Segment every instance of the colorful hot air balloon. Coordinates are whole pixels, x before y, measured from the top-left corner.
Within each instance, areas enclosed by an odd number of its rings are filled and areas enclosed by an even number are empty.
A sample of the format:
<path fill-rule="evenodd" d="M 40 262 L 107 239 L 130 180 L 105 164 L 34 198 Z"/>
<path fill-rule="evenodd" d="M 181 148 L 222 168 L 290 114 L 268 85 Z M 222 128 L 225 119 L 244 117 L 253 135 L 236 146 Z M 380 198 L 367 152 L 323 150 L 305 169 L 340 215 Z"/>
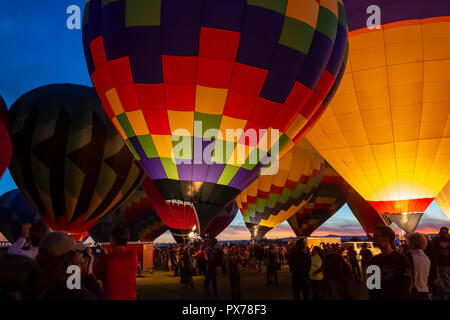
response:
<path fill-rule="evenodd" d="M 8 116 L 7 109 L 6 105 L 1 95 L 0 96 L 0 179 L 7 168 L 10 162 L 12 155 L 12 145 L 9 133 L 7 129 L 7 120 Z"/>
<path fill-rule="evenodd" d="M 322 178 L 324 166 L 324 162 L 322 158 L 306 140 L 303 140 L 280 160 L 279 169 L 277 175 L 269 175 L 261 176 L 237 197 L 236 201 L 244 217 L 244 221 L 250 232 L 254 241 L 258 241 L 263 240 L 266 233 L 278 225 L 292 216 L 298 208 L 302 207 L 316 191 Z"/>
<path fill-rule="evenodd" d="M 350 31 L 349 42 L 349 62 L 340 87 L 328 110 L 308 135 L 308 139 L 319 152 L 343 177 L 349 184 L 381 214 L 386 214 L 401 227 L 410 220 L 418 220 L 450 178 L 450 2 L 446 0 L 345 0 Z M 365 24 L 374 20 L 366 13 L 367 7 L 376 5 L 381 10 L 381 26 L 377 29 L 368 29 Z"/>
<path fill-rule="evenodd" d="M 257 177 L 266 152 L 273 158 L 277 158 L 278 151 L 285 152 L 303 137 L 306 129 L 316 121 L 338 85 L 346 58 L 347 32 L 345 12 L 341 0 L 314 1 L 220 0 L 111 1 L 91 0 L 86 4 L 83 34 L 86 61 L 91 78 L 107 113 L 163 196 L 167 201 L 188 204 L 195 208 L 197 224 L 201 233 L 217 214 Z M 193 228 L 190 219 L 180 228 L 185 230 Z M 234 134 L 226 135 L 227 128 Z"/>
<path fill-rule="evenodd" d="M 10 128 L 14 149 L 10 169 L 12 177 L 29 202 L 35 207 L 52 229 L 58 231 L 63 230 L 78 236 L 93 226 L 106 214 L 124 202 L 142 182 L 145 174 L 103 111 L 94 89 L 83 86 L 66 84 L 44 86 L 31 91 L 17 100 L 10 109 Z"/>
<path fill-rule="evenodd" d="M 238 207 L 235 201 L 233 201 L 223 208 L 220 212 L 209 225 L 205 228 L 205 233 L 209 239 L 214 239 L 226 229 L 233 221 L 236 216 L 238 209 Z"/>
<path fill-rule="evenodd" d="M 366 233 L 366 234 L 371 235 L 373 234 L 375 227 L 381 225 L 388 226 L 392 223 L 386 215 L 381 215 L 363 198 L 354 190 L 351 188 L 348 195 L 347 200 L 347 204 L 350 209 Z"/>
<path fill-rule="evenodd" d="M 12 243 L 16 241 L 20 237 L 21 233 L 22 225 L 29 223 L 33 224 L 41 221 L 42 220 L 37 214 L 35 210 L 25 198 L 21 192 L 17 189 L 8 192 L 0 196 L 0 232 Z"/>
<path fill-rule="evenodd" d="M 437 198 L 436 197 L 436 202 L 446 215 L 450 221 L 450 181 L 439 194 Z"/>
<path fill-rule="evenodd" d="M 296 211 L 294 215 L 288 219 L 288 222 L 295 233 L 298 237 L 303 236 L 309 236 L 327 220 L 332 216 L 346 203 L 350 187 L 342 177 L 327 163 L 326 163 L 323 176 L 315 194 L 306 204 Z"/>
<path fill-rule="evenodd" d="M 114 226 L 124 226 L 130 228 L 131 238 L 134 241 L 142 240 L 143 241 L 153 241 L 169 229 L 164 224 L 156 212 L 152 205 L 151 199 L 147 193 L 143 185 L 138 188 L 131 198 L 120 207 L 110 214 L 110 219 Z M 148 182 L 145 180 L 144 184 Z M 146 180 L 150 180 L 148 177 Z"/>

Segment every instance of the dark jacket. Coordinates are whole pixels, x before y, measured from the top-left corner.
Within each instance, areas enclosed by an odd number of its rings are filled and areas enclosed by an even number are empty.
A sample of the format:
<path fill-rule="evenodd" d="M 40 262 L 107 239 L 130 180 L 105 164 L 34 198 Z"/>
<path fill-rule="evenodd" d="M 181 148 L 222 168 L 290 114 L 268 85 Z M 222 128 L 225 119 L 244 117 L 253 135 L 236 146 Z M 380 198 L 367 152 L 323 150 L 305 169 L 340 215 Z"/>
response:
<path fill-rule="evenodd" d="M 294 274 L 302 279 L 306 280 L 309 279 L 309 273 L 311 265 L 311 257 L 306 253 L 300 250 L 300 249 L 296 247 L 292 249 L 292 250 L 289 257 L 289 262 L 291 273 Z"/>

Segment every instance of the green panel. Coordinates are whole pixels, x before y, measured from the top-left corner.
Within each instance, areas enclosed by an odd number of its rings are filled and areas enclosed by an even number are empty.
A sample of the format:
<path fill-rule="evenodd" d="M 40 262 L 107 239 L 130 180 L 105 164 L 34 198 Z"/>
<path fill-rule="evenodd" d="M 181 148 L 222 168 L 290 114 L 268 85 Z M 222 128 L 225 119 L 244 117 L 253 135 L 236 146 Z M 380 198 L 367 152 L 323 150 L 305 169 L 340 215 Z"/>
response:
<path fill-rule="evenodd" d="M 286 10 L 287 6 L 287 1 L 289 0 L 247 0 L 247 5 L 251 5 L 265 8 L 271 10 L 275 11 L 283 15 L 285 15 Z"/>
<path fill-rule="evenodd" d="M 305 54 L 308 54 L 315 32 L 315 30 L 309 25 L 303 22 L 290 17 L 285 17 L 284 23 L 279 41 L 279 43 Z"/>
<path fill-rule="evenodd" d="M 132 152 L 135 158 L 139 161 L 141 160 L 140 156 L 138 154 L 135 149 L 132 145 L 128 139 L 125 142 Z"/>
<path fill-rule="evenodd" d="M 179 180 L 179 178 L 177 168 L 175 163 L 173 159 L 169 158 L 160 158 L 162 164 L 167 175 L 168 179 Z"/>
<path fill-rule="evenodd" d="M 189 136 L 172 136 L 172 144 L 174 152 L 174 155 L 176 159 L 192 160 L 193 154 L 193 137 Z M 177 155 L 175 153 L 175 152 L 179 147 L 181 151 L 181 154 Z"/>
<path fill-rule="evenodd" d="M 280 197 L 279 202 L 285 204 L 290 198 L 293 192 L 293 190 L 292 189 L 284 188 Z"/>
<path fill-rule="evenodd" d="M 337 22 L 338 24 L 337 18 L 331 11 L 324 7 L 320 7 L 319 12 L 318 20 L 316 28 L 317 30 L 318 31 L 325 35 L 334 43 L 335 39 L 336 39 L 337 29 Z"/>
<path fill-rule="evenodd" d="M 267 204 L 266 206 L 269 208 L 273 209 L 277 203 L 279 199 L 279 194 L 271 193 L 269 193 Z"/>
<path fill-rule="evenodd" d="M 248 203 L 249 216 L 251 217 L 255 217 L 256 205 L 257 204 Z"/>
<path fill-rule="evenodd" d="M 197 132 L 197 127 L 198 126 L 194 125 L 194 135 L 195 137 L 204 138 L 205 134 L 205 132 L 209 129 L 217 129 L 217 133 L 220 126 L 222 115 L 206 114 L 198 112 L 194 112 L 194 121 L 200 121 L 202 130 L 200 137 L 200 132 Z"/>
<path fill-rule="evenodd" d="M 102 7 L 103 7 L 111 3 L 117 2 L 122 0 L 102 0 Z"/>
<path fill-rule="evenodd" d="M 126 0 L 126 21 L 125 23 L 126 27 L 145 26 L 159 26 L 161 18 L 161 0 Z"/>
<path fill-rule="evenodd" d="M 283 150 L 288 143 L 292 141 L 286 134 L 282 134 L 282 135 L 276 144 L 274 144 L 275 147 L 278 143 L 279 149 L 279 150 Z"/>
<path fill-rule="evenodd" d="M 215 162 L 217 163 L 226 164 L 231 157 L 237 144 L 238 143 L 219 140 L 216 142 L 221 141 L 221 143 L 216 143 L 213 152 L 211 159 Z"/>
<path fill-rule="evenodd" d="M 158 158 L 159 156 L 157 152 L 157 150 L 152 139 L 151 135 L 144 135 L 142 136 L 137 136 L 137 138 L 147 157 L 150 158 Z"/>
<path fill-rule="evenodd" d="M 218 184 L 224 185 L 228 185 L 239 169 L 239 167 L 231 165 L 226 165 L 222 174 L 217 183 Z"/>
<path fill-rule="evenodd" d="M 264 212 L 267 202 L 267 199 L 257 198 L 256 201 L 256 211 L 259 212 Z"/>
<path fill-rule="evenodd" d="M 127 137 L 130 138 L 136 136 L 136 135 L 125 113 L 123 113 L 119 115 L 118 114 L 117 119 L 119 122 Z"/>
<path fill-rule="evenodd" d="M 338 21 L 339 25 L 344 26 L 346 29 L 348 26 L 348 25 L 346 13 L 344 6 L 340 3 L 338 3 Z"/>

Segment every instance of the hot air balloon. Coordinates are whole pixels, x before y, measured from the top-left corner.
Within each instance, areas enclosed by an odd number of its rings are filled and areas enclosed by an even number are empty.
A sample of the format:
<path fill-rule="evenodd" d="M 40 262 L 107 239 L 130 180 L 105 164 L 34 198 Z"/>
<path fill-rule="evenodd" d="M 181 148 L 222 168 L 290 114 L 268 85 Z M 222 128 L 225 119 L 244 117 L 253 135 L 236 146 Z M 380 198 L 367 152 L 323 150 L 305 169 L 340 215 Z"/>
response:
<path fill-rule="evenodd" d="M 298 208 L 303 207 L 316 190 L 322 178 L 324 166 L 323 159 L 312 147 L 306 140 L 303 140 L 280 160 L 279 170 L 276 175 L 269 175 L 261 176 L 237 197 L 236 201 L 243 215 L 245 224 L 249 230 L 254 241 L 262 241 L 267 232 L 292 216 Z"/>
<path fill-rule="evenodd" d="M 12 145 L 9 133 L 7 129 L 7 108 L 5 103 L 1 95 L 0 96 L 0 153 L 0 179 L 7 168 L 10 162 L 12 155 Z"/>
<path fill-rule="evenodd" d="M 21 192 L 17 189 L 8 192 L 0 196 L 0 232 L 12 243 L 16 241 L 20 237 L 22 226 L 27 223 L 34 224 L 40 222 L 42 220 L 35 210 L 25 198 Z"/>
<path fill-rule="evenodd" d="M 386 215 L 404 229 L 409 225 L 416 225 L 423 213 L 450 178 L 450 2 L 446 0 L 399 0 L 395 1 L 377 0 L 345 0 L 349 26 L 349 62 L 340 86 L 333 100 L 321 119 L 308 135 L 308 139 L 319 152 L 342 176 L 349 184 L 381 214 Z M 366 24 L 374 19 L 365 12 L 369 6 L 380 8 L 382 25 L 369 29 Z"/>
<path fill-rule="evenodd" d="M 347 204 L 350 209 L 366 233 L 369 237 L 373 234 L 375 227 L 380 226 L 388 226 L 392 223 L 386 215 L 381 215 L 363 198 L 354 190 L 351 188 L 348 195 L 347 200 Z"/>
<path fill-rule="evenodd" d="M 450 221 L 450 181 L 439 194 L 437 198 L 436 197 L 436 202 L 446 215 Z"/>
<path fill-rule="evenodd" d="M 10 130 L 13 143 L 13 157 L 10 167 L 11 174 L 15 182 L 28 200 L 54 231 L 64 230 L 78 238 L 95 224 L 106 214 L 120 205 L 131 195 L 142 182 L 145 174 L 103 111 L 94 89 L 77 85 L 64 84 L 44 86 L 28 92 L 14 103 L 10 110 Z"/>
<path fill-rule="evenodd" d="M 180 229 L 188 230 L 196 223 L 201 234 L 217 214 L 256 178 L 267 161 L 287 152 L 303 137 L 305 130 L 317 121 L 337 86 L 346 61 L 347 31 L 345 12 L 341 0 L 315 1 L 218 0 L 118 1 L 91 0 L 86 4 L 83 28 L 83 40 L 87 65 L 93 83 L 107 113 L 164 198 L 171 203 L 189 204 L 196 211 L 196 221 L 187 220 Z"/>
<path fill-rule="evenodd" d="M 289 224 L 297 236 L 309 236 L 318 228 L 332 216 L 346 203 L 350 187 L 342 177 L 327 163 L 326 164 L 322 178 L 316 192 L 305 205 L 298 209 L 292 217 L 287 220 Z"/>

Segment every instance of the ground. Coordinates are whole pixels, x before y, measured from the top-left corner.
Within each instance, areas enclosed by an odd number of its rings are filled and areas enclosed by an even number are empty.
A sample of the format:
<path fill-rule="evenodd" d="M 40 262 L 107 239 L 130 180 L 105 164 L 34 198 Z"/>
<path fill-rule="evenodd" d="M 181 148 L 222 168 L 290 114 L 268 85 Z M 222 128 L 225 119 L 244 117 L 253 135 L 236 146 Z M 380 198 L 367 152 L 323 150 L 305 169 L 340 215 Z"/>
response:
<path fill-rule="evenodd" d="M 180 277 L 174 277 L 173 272 L 159 271 L 152 273 L 143 273 L 142 277 L 137 278 L 137 295 L 139 300 L 204 300 L 205 298 L 203 287 L 204 276 L 194 276 L 194 289 L 187 289 L 180 286 Z M 266 274 L 264 268 L 261 273 L 256 273 L 246 269 L 242 270 L 241 275 L 242 300 L 292 300 L 291 285 L 291 276 L 288 267 L 284 267 L 278 273 L 278 285 L 266 285 Z M 227 300 L 231 298 L 231 292 L 229 284 L 228 276 L 219 272 L 218 289 L 220 300 Z"/>

